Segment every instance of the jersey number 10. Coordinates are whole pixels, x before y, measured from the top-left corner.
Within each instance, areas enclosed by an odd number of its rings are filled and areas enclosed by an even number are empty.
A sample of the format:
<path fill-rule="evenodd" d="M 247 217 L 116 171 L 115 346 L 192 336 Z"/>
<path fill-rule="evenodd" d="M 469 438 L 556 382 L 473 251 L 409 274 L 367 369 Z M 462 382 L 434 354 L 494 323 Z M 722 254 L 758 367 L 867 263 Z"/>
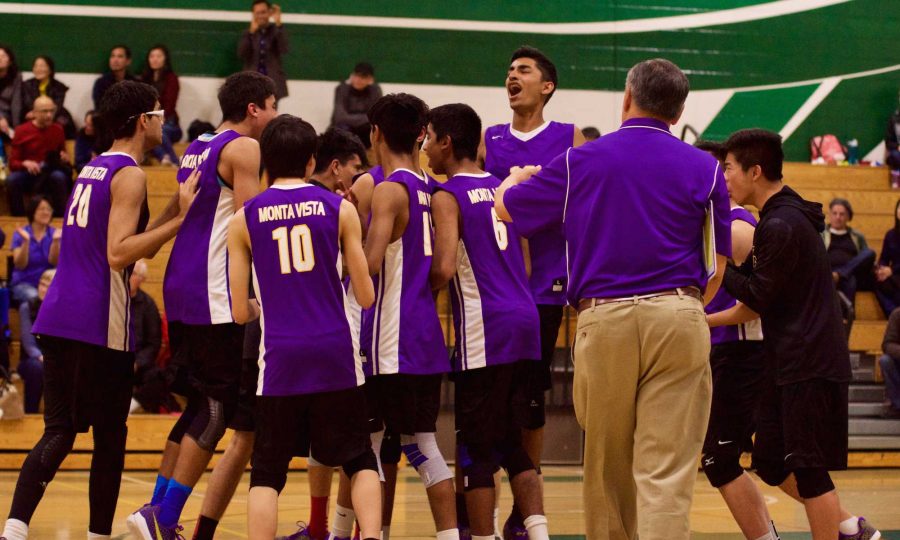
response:
<path fill-rule="evenodd" d="M 272 230 L 272 237 L 278 245 L 280 268 L 282 274 L 290 274 L 292 269 L 299 273 L 311 271 L 315 265 L 311 232 L 307 224 L 294 225 L 289 232 L 286 225 Z"/>

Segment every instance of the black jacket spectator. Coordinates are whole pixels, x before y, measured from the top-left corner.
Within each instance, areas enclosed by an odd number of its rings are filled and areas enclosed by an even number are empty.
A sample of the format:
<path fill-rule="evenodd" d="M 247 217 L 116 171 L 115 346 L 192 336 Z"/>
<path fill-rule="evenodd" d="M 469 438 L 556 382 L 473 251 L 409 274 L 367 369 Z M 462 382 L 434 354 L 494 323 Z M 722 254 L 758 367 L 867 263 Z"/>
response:
<path fill-rule="evenodd" d="M 875 293 L 885 316 L 890 316 L 893 311 L 900 306 L 900 199 L 895 207 L 895 224 L 893 228 L 886 232 L 883 243 L 875 274 Z"/>
<path fill-rule="evenodd" d="M 106 72 L 95 81 L 92 92 L 92 97 L 95 109 L 99 109 L 102 97 L 111 86 L 118 82 L 114 74 L 110 72 Z M 123 80 L 137 80 L 134 76 L 129 73 L 126 73 Z"/>
<path fill-rule="evenodd" d="M 257 71 L 268 76 L 274 81 L 276 89 L 275 98 L 279 100 L 288 96 L 287 79 L 282 66 L 282 58 L 288 51 L 289 45 L 287 35 L 282 25 L 276 24 L 268 24 L 252 33 L 248 30 L 244 31 L 240 39 L 237 50 L 238 56 L 242 61 L 244 70 Z"/>
<path fill-rule="evenodd" d="M 766 355 L 771 367 L 776 369 L 777 385 L 783 385 L 814 379 L 823 379 L 838 382 L 848 382 L 850 378 L 849 355 L 828 258 L 820 236 L 825 227 L 821 204 L 804 201 L 795 191 L 785 186 L 779 193 L 771 197 L 761 210 L 753 242 L 753 256 L 739 269 L 730 264 L 726 271 L 723 284 L 732 295 L 762 316 Z"/>
<path fill-rule="evenodd" d="M 23 105 L 22 80 L 14 53 L 8 46 L 0 45 L 0 124 L 0 132 L 7 139 L 11 138 L 9 130 L 23 123 L 26 110 Z"/>
<path fill-rule="evenodd" d="M 900 142 L 900 109 L 894 111 L 889 120 L 887 125 L 885 137 L 886 151 L 886 161 L 889 167 L 894 170 L 900 169 L 900 148 L 897 147 Z"/>

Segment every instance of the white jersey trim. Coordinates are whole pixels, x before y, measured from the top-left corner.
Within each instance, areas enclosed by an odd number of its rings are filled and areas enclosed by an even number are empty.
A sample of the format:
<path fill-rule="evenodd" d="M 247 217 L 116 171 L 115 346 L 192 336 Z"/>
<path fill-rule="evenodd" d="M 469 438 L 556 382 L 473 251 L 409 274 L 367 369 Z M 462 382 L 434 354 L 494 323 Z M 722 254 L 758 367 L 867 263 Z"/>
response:
<path fill-rule="evenodd" d="M 399 373 L 399 350 L 401 322 L 401 305 L 403 285 L 403 240 L 401 238 L 388 245 L 385 253 L 379 278 L 379 296 L 373 316 L 373 330 L 372 349 L 374 357 L 373 362 L 373 374 L 390 374 Z"/>
<path fill-rule="evenodd" d="M 233 214 L 233 190 L 221 187 L 218 201 L 210 234 L 210 242 L 207 252 L 207 293 L 211 324 L 233 323 L 228 285 L 227 272 L 228 261 L 226 235 L 229 222 Z"/>
<path fill-rule="evenodd" d="M 545 121 L 542 125 L 528 132 L 524 132 L 514 129 L 511 124 L 509 128 L 510 134 L 521 141 L 527 142 L 534 138 L 544 131 L 551 123 L 551 121 Z"/>
<path fill-rule="evenodd" d="M 259 326 L 260 324 L 260 337 L 258 350 L 259 352 L 257 361 L 259 369 L 257 385 L 256 395 L 263 395 L 263 384 L 266 365 L 265 358 L 266 351 L 265 344 L 265 326 L 263 305 L 258 293 L 260 289 L 255 264 L 251 264 L 251 274 L 254 290 L 257 291 L 257 301 L 260 307 Z"/>
<path fill-rule="evenodd" d="M 462 339 L 460 340 L 462 369 L 467 370 L 481 368 L 487 366 L 485 339 L 485 324 L 480 293 L 471 263 L 464 243 L 460 240 L 458 245 L 457 258 L 457 272 L 454 282 L 459 303 L 458 310 L 461 316 L 460 329 Z"/>
<path fill-rule="evenodd" d="M 109 307 L 108 311 L 107 336 L 107 347 L 114 350 L 125 351 L 129 350 L 130 310 L 130 296 L 124 281 L 127 279 L 125 270 L 117 272 L 110 269 Z"/>

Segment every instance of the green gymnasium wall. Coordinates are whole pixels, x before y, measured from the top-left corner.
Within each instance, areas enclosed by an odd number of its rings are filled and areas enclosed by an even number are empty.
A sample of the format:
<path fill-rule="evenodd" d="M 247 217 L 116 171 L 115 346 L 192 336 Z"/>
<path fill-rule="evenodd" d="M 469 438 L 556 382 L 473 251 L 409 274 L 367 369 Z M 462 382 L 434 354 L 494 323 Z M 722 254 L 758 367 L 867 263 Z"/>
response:
<path fill-rule="evenodd" d="M 723 138 L 736 128 L 759 126 L 783 132 L 789 160 L 806 160 L 809 137 L 826 132 L 859 139 L 863 156 L 878 146 L 887 117 L 896 106 L 900 83 L 900 11 L 896 0 L 647 0 L 547 0 L 539 2 L 473 0 L 453 2 L 433 0 L 308 0 L 281 2 L 293 45 L 285 65 L 289 78 L 298 81 L 336 81 L 344 78 L 354 62 L 364 58 L 376 65 L 379 81 L 390 84 L 430 85 L 452 95 L 457 87 L 461 95 L 472 96 L 473 89 L 501 88 L 509 53 L 524 42 L 541 48 L 552 57 L 560 70 L 560 90 L 574 92 L 554 107 L 564 108 L 579 100 L 579 111 L 590 107 L 591 100 L 622 89 L 627 68 L 644 58 L 662 56 L 673 60 L 688 73 L 697 96 L 710 96 L 690 104 L 685 119 L 709 138 Z M 139 57 L 153 43 L 167 43 L 180 76 L 220 78 L 239 68 L 235 53 L 236 37 L 249 23 L 248 0 L 136 1 L 81 0 L 62 3 L 40 0 L 26 3 L 0 2 L 0 40 L 13 46 L 26 70 L 33 55 L 50 52 L 62 73 L 97 73 L 105 67 L 108 47 L 119 42 L 128 43 Z M 608 126 L 615 124 L 616 109 L 608 106 L 601 112 Z M 504 109 L 506 104 L 486 101 L 484 105 Z M 330 107 L 330 96 L 324 96 L 323 106 Z"/>

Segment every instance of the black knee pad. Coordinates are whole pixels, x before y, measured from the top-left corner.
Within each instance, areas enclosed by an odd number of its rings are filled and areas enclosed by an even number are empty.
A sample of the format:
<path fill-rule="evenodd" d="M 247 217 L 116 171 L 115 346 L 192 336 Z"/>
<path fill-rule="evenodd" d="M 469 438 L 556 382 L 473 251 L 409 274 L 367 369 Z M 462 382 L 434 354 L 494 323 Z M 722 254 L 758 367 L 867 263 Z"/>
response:
<path fill-rule="evenodd" d="M 188 428 L 187 433 L 197 444 L 201 448 L 209 452 L 213 452 L 224 434 L 229 421 L 225 405 L 221 402 L 210 397 L 205 397 L 206 402 L 200 406 L 198 413 Z"/>
<path fill-rule="evenodd" d="M 743 470 L 740 465 L 739 456 L 731 452 L 714 452 L 704 454 L 701 461 L 703 469 L 711 485 L 715 488 L 719 488 L 733 481 L 742 475 Z"/>
<path fill-rule="evenodd" d="M 799 468 L 794 471 L 800 496 L 805 499 L 818 497 L 835 489 L 834 485 L 827 470 L 823 468 Z"/>
<path fill-rule="evenodd" d="M 378 472 L 378 464 L 374 453 L 371 449 L 367 449 L 364 453 L 342 465 L 342 468 L 347 477 L 352 479 L 355 474 L 363 470 L 370 470 Z"/>
<path fill-rule="evenodd" d="M 508 477 L 511 479 L 522 473 L 530 470 L 534 470 L 540 475 L 540 470 L 535 467 L 524 447 L 521 444 L 505 449 L 501 457 L 500 464 L 507 472 Z"/>
<path fill-rule="evenodd" d="M 380 450 L 379 456 L 382 464 L 393 465 L 398 465 L 402 453 L 399 433 L 385 432 Z"/>
<path fill-rule="evenodd" d="M 754 461 L 754 466 L 759 477 L 765 483 L 770 486 L 776 487 L 781 485 L 786 479 L 789 474 L 784 468 L 782 463 L 766 462 L 760 462 Z"/>
<path fill-rule="evenodd" d="M 33 451 L 37 451 L 41 468 L 41 481 L 48 482 L 52 479 L 65 458 L 71 451 L 74 445 L 76 434 L 73 432 L 46 432 Z"/>
<path fill-rule="evenodd" d="M 255 462 L 251 468 L 250 488 L 257 487 L 268 487 L 273 489 L 280 494 L 286 483 L 287 475 L 287 471 L 279 472 L 270 471 Z"/>
<path fill-rule="evenodd" d="M 494 473 L 497 469 L 496 464 L 488 461 L 471 461 L 463 467 L 464 481 L 464 490 L 467 492 L 474 489 L 483 488 L 495 488 L 494 477 Z"/>
<path fill-rule="evenodd" d="M 191 397 L 188 402 L 187 405 L 171 430 L 167 440 L 177 444 L 180 444 L 188 429 L 195 419 L 198 413 L 200 402 L 203 399 L 199 397 Z"/>

